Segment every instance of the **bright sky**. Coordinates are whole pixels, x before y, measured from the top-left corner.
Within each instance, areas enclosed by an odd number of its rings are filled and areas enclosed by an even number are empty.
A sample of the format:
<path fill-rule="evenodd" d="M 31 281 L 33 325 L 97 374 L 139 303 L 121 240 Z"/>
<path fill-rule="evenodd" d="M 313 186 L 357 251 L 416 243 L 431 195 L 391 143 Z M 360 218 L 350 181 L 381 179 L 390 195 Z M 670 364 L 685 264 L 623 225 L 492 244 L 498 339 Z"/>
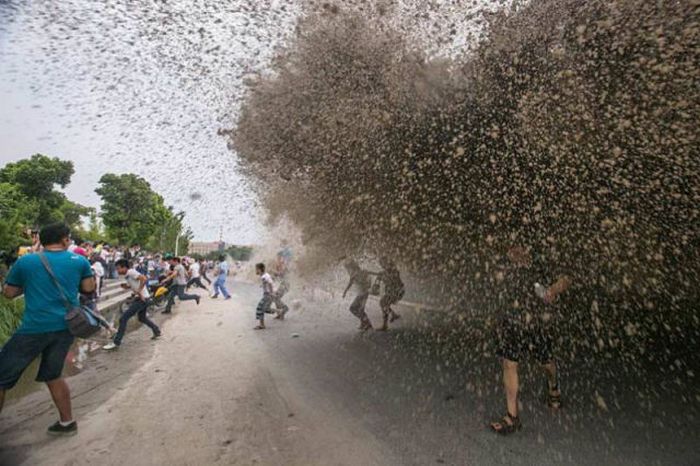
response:
<path fill-rule="evenodd" d="M 233 127 L 240 102 L 245 92 L 244 79 L 265 69 L 275 49 L 293 33 L 300 1 L 266 0 L 232 0 L 224 3 L 205 0 L 174 0 L 166 2 L 132 2 L 124 0 L 65 0 L 45 2 L 26 0 L 5 0 L 0 6 L 0 165 L 39 153 L 73 161 L 76 173 L 66 191 L 70 199 L 97 208 L 100 200 L 94 192 L 101 174 L 131 172 L 143 176 L 176 210 L 183 210 L 197 240 L 216 240 L 222 227 L 225 241 L 240 244 L 259 244 L 265 232 L 261 214 L 248 184 L 237 170 L 237 159 L 216 130 Z M 442 37 L 456 21 L 460 32 L 439 43 L 441 49 L 464 50 L 474 15 L 467 13 L 496 2 L 443 0 L 427 4 L 419 0 L 403 0 L 395 4 L 403 27 L 418 38 Z"/>
<path fill-rule="evenodd" d="M 252 193 L 237 169 L 235 154 L 226 147 L 226 141 L 215 133 L 222 127 L 231 128 L 247 74 L 266 65 L 278 32 L 292 29 L 293 15 L 280 16 L 269 9 L 279 2 L 252 2 L 256 7 L 235 8 L 236 1 L 220 11 L 214 2 L 180 0 L 160 9 L 151 5 L 139 11 L 128 2 L 74 0 L 57 2 L 14 1 L 0 6 L 0 165 L 39 153 L 74 161 L 76 173 L 66 191 L 69 198 L 89 206 L 99 206 L 99 197 L 93 192 L 101 175 L 107 172 L 132 172 L 145 177 L 170 205 L 186 212 L 186 220 L 198 240 L 216 240 L 222 227 L 225 241 L 242 244 L 258 243 L 264 230 Z"/>

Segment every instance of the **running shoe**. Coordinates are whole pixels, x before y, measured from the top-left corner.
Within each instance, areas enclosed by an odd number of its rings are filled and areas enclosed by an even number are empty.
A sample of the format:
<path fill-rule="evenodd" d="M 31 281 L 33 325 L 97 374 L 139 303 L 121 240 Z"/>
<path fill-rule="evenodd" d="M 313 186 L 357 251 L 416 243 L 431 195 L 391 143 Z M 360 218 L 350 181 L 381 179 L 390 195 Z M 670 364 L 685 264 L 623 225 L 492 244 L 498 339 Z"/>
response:
<path fill-rule="evenodd" d="M 65 426 L 61 424 L 58 420 L 57 422 L 50 426 L 47 431 L 48 435 L 59 436 L 71 436 L 77 434 L 77 422 L 75 421 L 71 422 L 69 425 Z"/>

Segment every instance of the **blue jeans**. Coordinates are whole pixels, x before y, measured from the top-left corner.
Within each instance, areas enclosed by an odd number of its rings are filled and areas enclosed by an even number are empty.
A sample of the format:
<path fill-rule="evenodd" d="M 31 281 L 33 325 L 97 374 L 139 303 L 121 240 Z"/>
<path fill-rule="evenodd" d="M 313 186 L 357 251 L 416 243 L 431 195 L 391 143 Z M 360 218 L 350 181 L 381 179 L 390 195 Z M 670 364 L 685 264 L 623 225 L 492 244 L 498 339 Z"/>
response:
<path fill-rule="evenodd" d="M 170 290 L 169 298 L 164 312 L 169 312 L 174 304 L 175 299 L 176 295 L 181 301 L 194 300 L 198 300 L 199 296 L 185 293 L 186 285 L 172 285 L 176 288 Z"/>
<path fill-rule="evenodd" d="M 148 302 L 137 299 L 135 299 L 127 310 L 122 315 L 120 319 L 118 331 L 113 340 L 116 345 L 120 345 L 125 334 L 128 322 L 134 315 L 138 315 L 138 320 L 150 328 L 154 335 L 160 335 L 160 330 L 157 325 L 150 320 L 147 315 Z"/>
<path fill-rule="evenodd" d="M 0 350 L 0 389 L 4 390 L 11 389 L 17 382 L 24 371 L 37 356 L 41 355 L 41 361 L 36 378 L 37 382 L 49 382 L 61 378 L 64 362 L 74 338 L 68 330 L 52 332 L 31 334 L 14 334 Z"/>
<path fill-rule="evenodd" d="M 229 298 L 230 296 L 225 283 L 226 279 L 225 276 L 223 277 L 218 277 L 214 283 L 214 293 L 213 297 L 217 297 L 219 294 L 221 292 L 225 298 Z"/>

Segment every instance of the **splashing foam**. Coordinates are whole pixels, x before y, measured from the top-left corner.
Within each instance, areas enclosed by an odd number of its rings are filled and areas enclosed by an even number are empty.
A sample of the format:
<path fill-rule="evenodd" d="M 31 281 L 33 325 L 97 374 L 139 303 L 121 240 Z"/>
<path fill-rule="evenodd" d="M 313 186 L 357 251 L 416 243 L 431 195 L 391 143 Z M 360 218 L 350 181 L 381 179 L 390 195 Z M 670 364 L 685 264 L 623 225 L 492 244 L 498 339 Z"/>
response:
<path fill-rule="evenodd" d="M 543 257 L 548 265 L 567 269 L 577 284 L 568 302 L 571 329 L 591 333 L 583 344 L 595 349 L 597 339 L 610 340 L 612 333 L 635 328 L 634 340 L 642 339 L 640 328 L 676 332 L 690 324 L 696 343 L 698 323 L 690 303 L 696 300 L 700 254 L 700 159 L 698 155 L 697 122 L 699 118 L 700 4 L 693 2 L 541 0 L 494 13 L 471 54 L 430 59 L 390 17 L 391 9 L 377 11 L 327 3 L 302 15 L 296 37 L 276 59 L 269 74 L 252 82 L 235 131 L 227 132 L 249 176 L 258 181 L 259 192 L 273 219 L 285 214 L 300 228 L 307 249 L 329 259 L 346 254 L 388 254 L 418 278 L 438 280 L 441 294 L 457 312 L 490 312 L 497 292 L 494 265 L 510 245 L 524 245 Z"/>

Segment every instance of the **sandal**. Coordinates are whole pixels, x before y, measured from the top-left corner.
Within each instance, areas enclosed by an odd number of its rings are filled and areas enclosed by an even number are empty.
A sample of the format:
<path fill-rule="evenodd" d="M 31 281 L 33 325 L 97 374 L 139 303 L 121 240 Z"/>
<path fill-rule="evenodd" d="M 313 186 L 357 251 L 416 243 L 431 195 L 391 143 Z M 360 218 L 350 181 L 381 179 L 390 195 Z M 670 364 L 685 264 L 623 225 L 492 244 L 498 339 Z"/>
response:
<path fill-rule="evenodd" d="M 508 412 L 502 419 L 501 421 L 495 421 L 490 424 L 491 429 L 495 432 L 502 435 L 508 435 L 520 430 L 522 426 L 520 420 L 517 416 L 513 416 Z"/>
<path fill-rule="evenodd" d="M 562 405 L 561 398 L 561 394 L 557 386 L 553 389 L 548 391 L 547 398 L 547 404 L 550 408 L 555 409 L 560 409 Z M 552 392 L 557 392 L 557 394 L 553 396 Z"/>
<path fill-rule="evenodd" d="M 255 330 L 263 330 L 267 328 L 264 326 L 259 325 L 253 328 Z"/>
<path fill-rule="evenodd" d="M 549 382 L 545 382 L 544 387 L 545 391 L 547 394 L 547 406 L 553 409 L 557 409 L 561 408 L 561 391 L 559 391 L 559 383 L 557 380 L 557 384 L 553 387 L 549 387 Z M 555 396 L 553 392 L 557 394 Z"/>

